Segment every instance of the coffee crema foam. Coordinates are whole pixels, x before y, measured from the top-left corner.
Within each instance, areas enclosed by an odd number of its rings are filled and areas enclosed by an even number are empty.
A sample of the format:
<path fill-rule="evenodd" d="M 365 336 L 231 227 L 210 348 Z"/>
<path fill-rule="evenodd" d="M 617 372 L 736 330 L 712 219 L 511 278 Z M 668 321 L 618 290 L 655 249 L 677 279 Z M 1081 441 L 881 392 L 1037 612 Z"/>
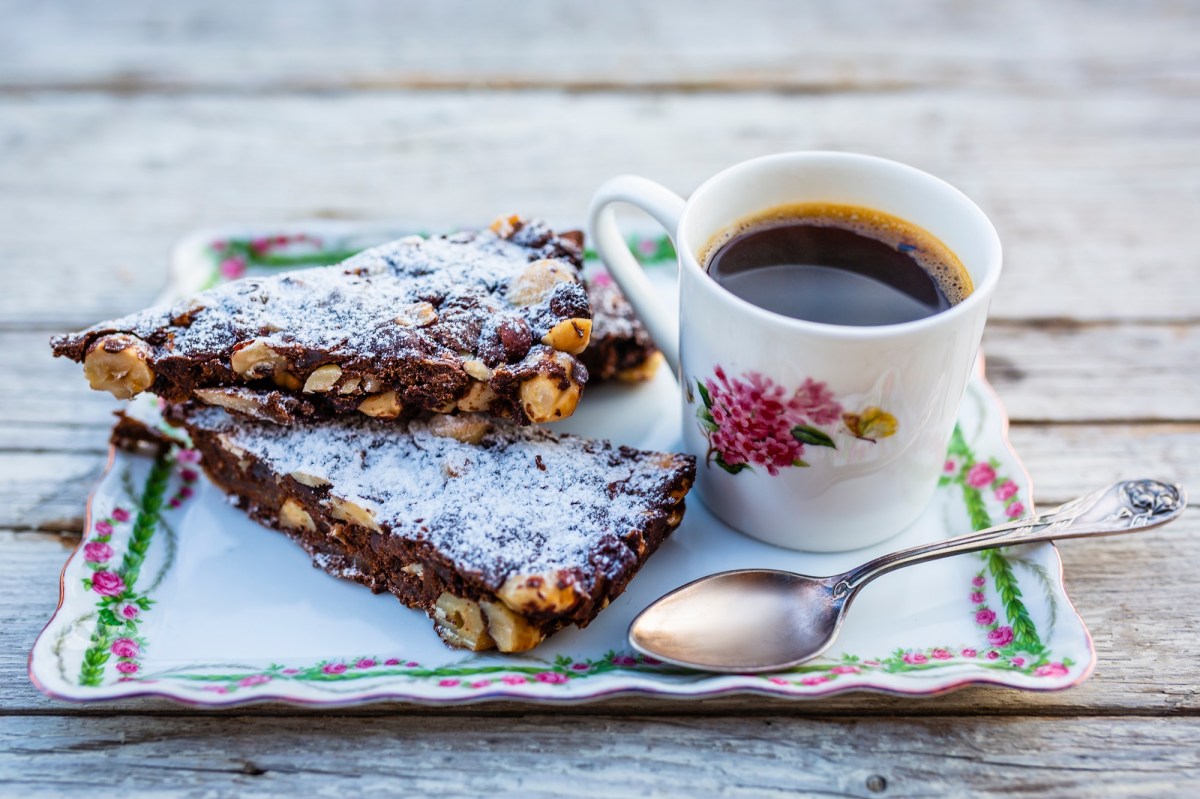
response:
<path fill-rule="evenodd" d="M 860 206 L 820 202 L 807 202 L 782 205 L 746 217 L 727 227 L 710 239 L 700 251 L 699 263 L 708 272 L 712 256 L 731 240 L 746 233 L 788 222 L 818 227 L 832 227 L 850 231 L 866 238 L 874 239 L 906 253 L 931 276 L 953 307 L 972 293 L 974 286 L 968 271 L 957 256 L 935 236 L 917 225 L 881 211 Z"/>

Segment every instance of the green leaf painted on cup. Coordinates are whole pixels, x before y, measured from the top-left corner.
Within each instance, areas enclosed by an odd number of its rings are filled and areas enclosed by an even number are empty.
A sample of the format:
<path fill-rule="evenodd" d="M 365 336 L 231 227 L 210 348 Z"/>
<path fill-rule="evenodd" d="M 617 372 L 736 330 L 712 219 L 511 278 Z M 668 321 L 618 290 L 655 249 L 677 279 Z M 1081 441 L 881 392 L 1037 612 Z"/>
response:
<path fill-rule="evenodd" d="M 822 446 L 836 449 L 836 445 L 833 440 L 829 435 L 817 428 L 810 425 L 798 425 L 792 428 L 792 434 L 794 438 L 805 444 L 816 446 Z"/>
<path fill-rule="evenodd" d="M 712 401 L 708 390 L 702 382 L 698 379 L 696 379 L 697 386 L 703 402 L 706 409 L 712 409 Z"/>
<path fill-rule="evenodd" d="M 713 460 L 714 463 L 727 472 L 731 474 L 737 474 L 747 469 L 752 470 L 748 463 L 729 464 L 724 461 L 720 454 L 717 454 Z"/>

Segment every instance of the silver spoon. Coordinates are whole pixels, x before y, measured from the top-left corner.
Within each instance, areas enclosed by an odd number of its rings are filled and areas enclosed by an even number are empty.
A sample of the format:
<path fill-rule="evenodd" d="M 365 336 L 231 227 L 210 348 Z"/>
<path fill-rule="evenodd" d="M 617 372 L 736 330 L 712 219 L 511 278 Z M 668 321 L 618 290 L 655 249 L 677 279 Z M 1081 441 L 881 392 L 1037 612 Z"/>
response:
<path fill-rule="evenodd" d="M 674 665 L 716 672 L 752 673 L 783 670 L 816 658 L 829 648 L 837 636 L 847 610 L 860 589 L 875 578 L 899 568 L 936 559 L 1002 546 L 1058 539 L 1121 534 L 1168 523 L 1182 514 L 1187 498 L 1179 486 L 1145 479 L 1119 482 L 1042 514 L 969 534 L 884 555 L 845 573 L 822 578 L 775 570 L 749 569 L 724 572 L 698 579 L 663 596 L 640 613 L 629 627 L 629 641 L 635 650 Z"/>

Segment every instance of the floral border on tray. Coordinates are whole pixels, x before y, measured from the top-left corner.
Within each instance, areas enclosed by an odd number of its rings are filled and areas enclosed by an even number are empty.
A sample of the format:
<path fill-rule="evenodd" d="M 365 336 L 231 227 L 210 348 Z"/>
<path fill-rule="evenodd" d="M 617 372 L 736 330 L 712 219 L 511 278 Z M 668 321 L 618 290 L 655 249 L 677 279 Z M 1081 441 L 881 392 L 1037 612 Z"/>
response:
<path fill-rule="evenodd" d="M 290 681 L 328 690 L 361 680 L 391 678 L 457 691 L 534 683 L 560 686 L 614 672 L 669 674 L 674 682 L 696 682 L 712 676 L 667 666 L 648 656 L 615 649 L 596 659 L 581 659 L 558 653 L 551 662 L 476 665 L 469 661 L 433 667 L 395 655 L 364 654 L 297 665 L 272 664 L 264 668 L 207 664 L 146 673 L 140 660 L 149 643 L 139 630 L 144 615 L 153 611 L 153 593 L 173 564 L 174 534 L 162 517 L 163 508 L 177 508 L 192 495 L 199 453 L 181 446 L 157 457 L 140 492 L 132 484 L 128 470 L 120 477 L 130 510 L 120 505 L 92 524 L 81 550 L 91 576 L 83 578 L 84 589 L 97 595 L 96 609 L 67 629 L 95 621 L 76 682 L 83 687 L 100 687 L 113 682 L 147 684 L 167 681 L 195 690 L 227 695 Z M 1042 678 L 1065 676 L 1075 664 L 1070 658 L 1055 658 L 1042 642 L 1050 630 L 1039 632 L 1024 604 L 1014 566 L 1026 569 L 1043 587 L 1051 611 L 1050 628 L 1055 624 L 1056 604 L 1051 575 L 1039 564 L 998 549 L 979 553 L 982 564 L 963 593 L 980 633 L 980 640 L 968 645 L 900 649 L 873 659 L 844 652 L 839 661 L 806 664 L 784 673 L 756 676 L 770 685 L 809 688 L 863 673 L 897 674 L 935 670 L 963 664 Z M 298 234 L 218 239 L 204 248 L 212 265 L 206 286 L 241 277 L 251 269 L 298 268 L 336 263 L 365 249 L 360 237 Z M 980 459 L 956 427 L 948 450 L 939 490 L 959 489 L 973 529 L 992 526 L 992 507 L 1007 518 L 1017 518 L 1026 511 L 1016 482 L 1001 474 L 998 458 Z M 675 252 L 668 236 L 630 236 L 628 246 L 644 266 L 674 262 Z M 144 580 L 140 567 L 159 528 L 169 550 L 163 566 L 151 580 Z M 118 564 L 115 539 L 129 523 L 128 539 Z M 54 647 L 65 675 L 61 646 Z"/>
<path fill-rule="evenodd" d="M 711 675 L 673 668 L 650 657 L 614 650 L 594 659 L 557 654 L 552 662 L 474 665 L 469 661 L 433 667 L 395 655 L 364 654 L 297 665 L 272 664 L 264 668 L 209 664 L 145 673 L 140 658 L 150 642 L 138 632 L 142 617 L 153 610 L 153 594 L 174 561 L 169 555 L 157 575 L 146 581 L 140 570 L 146 553 L 161 528 L 170 547 L 174 536 L 162 517 L 163 508 L 177 508 L 192 495 L 199 453 L 181 446 L 157 457 L 139 493 L 125 471 L 121 480 L 131 512 L 121 505 L 93 523 L 81 552 L 91 576 L 83 578 L 83 588 L 97 595 L 96 610 L 76 623 L 96 619 L 77 681 L 82 687 L 100 687 L 113 681 L 146 684 L 168 681 L 200 691 L 229 695 L 283 682 L 297 682 L 328 689 L 358 680 L 390 678 L 457 690 L 528 684 L 563 685 L 617 671 L 654 673 L 684 682 L 699 681 Z M 965 664 L 1041 678 L 1065 676 L 1075 664 L 1068 658 L 1056 659 L 1046 647 L 1023 602 L 1013 565 L 1029 569 L 1048 590 L 1051 578 L 1042 566 L 996 549 L 979 553 L 983 565 L 963 591 L 964 602 L 980 631 L 980 641 L 967 645 L 898 649 L 883 657 L 866 658 L 845 652 L 839 661 L 807 664 L 780 674 L 760 675 L 761 680 L 776 686 L 815 687 L 849 675 L 868 673 L 892 674 L 925 671 Z M 1016 482 L 998 473 L 998 459 L 980 460 L 956 428 L 949 448 L 940 490 L 959 489 L 974 529 L 992 526 L 991 505 L 1011 519 L 1025 512 Z M 119 567 L 114 537 L 132 522 Z M 1055 598 L 1047 591 L 1053 625 Z M 998 611 L 991 606 L 989 594 L 999 599 Z"/>

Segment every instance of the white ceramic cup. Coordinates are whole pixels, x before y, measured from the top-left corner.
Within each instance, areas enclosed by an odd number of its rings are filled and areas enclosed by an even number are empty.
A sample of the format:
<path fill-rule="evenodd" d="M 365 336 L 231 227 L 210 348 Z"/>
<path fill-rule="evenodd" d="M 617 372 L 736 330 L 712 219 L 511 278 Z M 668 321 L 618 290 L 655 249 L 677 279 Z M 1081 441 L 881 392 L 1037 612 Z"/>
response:
<path fill-rule="evenodd" d="M 698 458 L 697 494 L 727 524 L 759 539 L 788 548 L 822 552 L 851 550 L 877 543 L 900 532 L 920 515 L 935 490 L 960 401 L 974 366 L 989 303 L 1001 270 L 1001 245 L 993 225 L 972 201 L 944 181 L 911 167 L 877 157 L 837 152 L 793 152 L 759 158 L 733 166 L 704 182 L 686 201 L 658 184 L 636 176 L 620 176 L 607 181 L 594 196 L 589 213 L 590 234 L 598 252 L 664 354 L 681 385 L 684 448 Z M 829 325 L 794 319 L 760 308 L 730 293 L 707 275 L 698 258 L 712 238 L 740 221 L 779 206 L 804 202 L 838 203 L 875 209 L 909 221 L 937 237 L 959 257 L 975 285 L 971 295 L 942 313 L 907 323 L 868 327 Z M 627 202 L 647 212 L 667 230 L 679 254 L 679 319 L 666 311 L 618 228 L 612 205 Z"/>

